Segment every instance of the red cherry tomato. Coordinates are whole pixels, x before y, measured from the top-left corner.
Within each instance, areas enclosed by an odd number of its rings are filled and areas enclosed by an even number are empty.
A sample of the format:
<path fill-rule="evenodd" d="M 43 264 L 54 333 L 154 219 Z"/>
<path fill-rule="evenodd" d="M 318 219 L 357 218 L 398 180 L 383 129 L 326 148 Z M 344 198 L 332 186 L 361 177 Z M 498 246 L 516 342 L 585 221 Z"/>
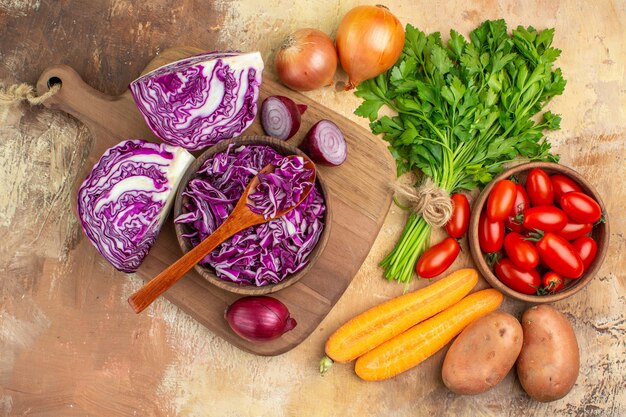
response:
<path fill-rule="evenodd" d="M 534 168 L 528 174 L 526 182 L 526 187 L 532 206 L 552 205 L 554 200 L 554 193 L 550 179 L 546 172 L 538 168 Z"/>
<path fill-rule="evenodd" d="M 559 232 L 566 226 L 568 219 L 565 213 L 557 207 L 551 206 L 540 206 L 536 207 L 532 207 L 523 211 L 523 227 L 530 230 L 538 229 L 545 232 Z"/>
<path fill-rule="evenodd" d="M 552 271 L 549 271 L 544 274 L 542 278 L 542 290 L 546 293 L 554 294 L 559 291 L 564 287 L 565 281 L 560 275 Z"/>
<path fill-rule="evenodd" d="M 463 194 L 458 193 L 452 195 L 451 199 L 453 203 L 453 211 L 450 219 L 446 224 L 445 228 L 449 236 L 456 239 L 461 238 L 468 230 L 470 218 L 470 206 L 467 197 Z"/>
<path fill-rule="evenodd" d="M 504 237 L 504 225 L 503 221 L 495 221 L 489 220 L 485 211 L 483 211 L 479 217 L 478 232 L 479 243 L 481 250 L 485 253 L 493 253 L 497 252 L 502 248 Z"/>
<path fill-rule="evenodd" d="M 518 292 L 525 294 L 535 294 L 540 286 L 541 284 L 541 278 L 538 272 L 534 269 L 526 271 L 520 269 L 506 257 L 495 263 L 494 272 L 500 281 L 510 288 Z"/>
<path fill-rule="evenodd" d="M 509 259 L 520 269 L 526 271 L 535 268 L 539 262 L 539 256 L 535 247 L 534 244 L 527 240 L 525 240 L 523 236 L 515 232 L 513 232 L 506 235 L 504 239 L 504 249 Z"/>
<path fill-rule="evenodd" d="M 504 221 L 505 227 L 515 232 L 522 233 L 524 229 L 522 221 L 515 219 L 518 215 L 522 213 L 526 208 L 530 208 L 530 201 L 525 189 L 522 185 L 516 183 L 516 195 L 514 205 L 511 211 L 508 216 Z"/>
<path fill-rule="evenodd" d="M 590 232 L 593 228 L 593 224 L 589 223 L 576 223 L 568 222 L 564 228 L 560 231 L 557 234 L 567 240 L 570 241 L 574 240 Z"/>
<path fill-rule="evenodd" d="M 416 271 L 419 276 L 423 278 L 432 278 L 442 273 L 447 270 L 457 257 L 460 251 L 460 247 L 458 243 L 455 239 L 448 237 L 441 242 L 429 248 L 420 258 L 416 265 Z"/>
<path fill-rule="evenodd" d="M 536 248 L 541 258 L 550 269 L 564 277 L 574 279 L 579 278 L 583 273 L 584 269 L 584 265 L 581 258 L 571 244 L 561 237 L 554 233 L 548 232 L 536 243 Z"/>
<path fill-rule="evenodd" d="M 516 184 L 509 180 L 499 180 L 493 187 L 488 197 L 487 204 L 487 215 L 490 220 L 495 221 L 504 220 L 509 214 L 514 206 L 516 195 Z"/>
<path fill-rule="evenodd" d="M 573 191 L 577 191 L 582 192 L 582 190 L 575 181 L 565 175 L 555 174 L 550 176 L 550 180 L 554 191 L 554 204 L 560 204 L 560 199 L 562 195 L 568 192 Z"/>
<path fill-rule="evenodd" d="M 584 266 L 584 270 L 586 271 L 595 259 L 597 251 L 597 245 L 594 239 L 588 236 L 582 236 L 574 241 L 572 244 L 573 248 L 580 257 L 582 261 Z"/>
<path fill-rule="evenodd" d="M 572 191 L 561 196 L 560 203 L 562 210 L 565 212 L 569 219 L 578 223 L 595 223 L 601 218 L 602 210 L 598 203 L 592 198 L 581 192 Z"/>

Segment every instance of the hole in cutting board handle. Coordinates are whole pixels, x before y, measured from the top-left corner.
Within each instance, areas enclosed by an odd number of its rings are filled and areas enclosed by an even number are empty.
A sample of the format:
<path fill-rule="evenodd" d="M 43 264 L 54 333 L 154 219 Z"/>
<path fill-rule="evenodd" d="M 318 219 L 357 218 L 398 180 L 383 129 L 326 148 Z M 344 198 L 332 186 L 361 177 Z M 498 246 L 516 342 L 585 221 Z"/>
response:
<path fill-rule="evenodd" d="M 62 86 L 62 81 L 59 77 L 53 76 L 48 79 L 47 84 L 48 88 L 50 88 L 55 85 L 59 85 Z"/>

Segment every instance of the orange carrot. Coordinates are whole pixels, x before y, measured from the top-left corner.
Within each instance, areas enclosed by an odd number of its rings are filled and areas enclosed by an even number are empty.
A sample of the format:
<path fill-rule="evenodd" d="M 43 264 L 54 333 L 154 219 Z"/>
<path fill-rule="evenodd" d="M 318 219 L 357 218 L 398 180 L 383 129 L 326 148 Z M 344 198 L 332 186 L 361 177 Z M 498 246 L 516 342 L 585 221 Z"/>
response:
<path fill-rule="evenodd" d="M 473 321 L 497 309 L 502 301 L 503 295 L 495 289 L 486 289 L 472 294 L 433 317 L 417 325 L 400 335 L 386 342 L 357 359 L 355 366 L 355 371 L 360 378 L 370 381 L 387 379 L 416 366 L 446 345 L 468 325 Z"/>
<path fill-rule="evenodd" d="M 353 318 L 342 326 L 328 339 L 325 349 L 327 356 L 335 361 L 344 362 L 353 360 L 418 323 L 434 315 L 457 302 L 467 295 L 476 284 L 478 279 L 477 271 L 473 269 L 461 269 L 438 281 L 414 292 L 397 297 L 372 308 Z"/>

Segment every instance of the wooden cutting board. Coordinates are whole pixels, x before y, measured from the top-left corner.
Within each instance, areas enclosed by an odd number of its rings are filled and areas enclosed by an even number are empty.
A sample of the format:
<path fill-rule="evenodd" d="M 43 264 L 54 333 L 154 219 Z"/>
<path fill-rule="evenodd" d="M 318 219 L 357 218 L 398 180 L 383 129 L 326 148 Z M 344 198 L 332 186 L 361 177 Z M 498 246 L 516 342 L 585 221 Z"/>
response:
<path fill-rule="evenodd" d="M 251 343 L 240 338 L 231 331 L 223 317 L 226 307 L 241 296 L 216 288 L 192 270 L 167 292 L 165 297 L 216 334 L 243 350 L 260 355 L 278 355 L 295 347 L 311 334 L 339 299 L 366 258 L 383 222 L 391 202 L 391 193 L 387 185 L 394 179 L 395 167 L 384 142 L 353 122 L 301 94 L 288 89 L 266 77 L 262 83 L 259 102 L 269 95 L 283 95 L 308 106 L 308 110 L 304 113 L 300 130 L 290 142 L 297 145 L 312 125 L 321 119 L 329 119 L 336 123 L 345 135 L 348 145 L 348 160 L 339 167 L 319 167 L 330 191 L 333 204 L 331 232 L 325 249 L 307 275 L 295 284 L 272 295 L 285 303 L 298 323 L 297 327 L 273 342 Z M 117 97 L 108 96 L 88 86 L 73 69 L 65 65 L 50 67 L 42 73 L 37 85 L 39 94 L 47 91 L 49 83 L 62 82 L 62 87 L 58 93 L 45 102 L 45 106 L 67 112 L 87 125 L 94 137 L 94 144 L 84 168 L 84 173 L 78 177 L 74 192 L 105 150 L 125 139 L 136 138 L 158 141 L 144 121 L 128 91 Z M 171 218 L 164 227 L 150 253 L 136 274 L 147 282 L 182 255 L 176 239 Z M 204 51 L 182 47 L 165 50 L 149 64 L 144 73 L 165 64 Z M 242 135 L 263 135 L 258 118 Z"/>

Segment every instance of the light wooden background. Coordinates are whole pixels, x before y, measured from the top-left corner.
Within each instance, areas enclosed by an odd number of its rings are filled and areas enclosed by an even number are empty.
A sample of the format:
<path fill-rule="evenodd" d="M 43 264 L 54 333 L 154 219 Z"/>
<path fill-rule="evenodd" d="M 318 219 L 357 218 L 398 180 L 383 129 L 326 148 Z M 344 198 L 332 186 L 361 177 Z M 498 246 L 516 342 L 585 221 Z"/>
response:
<path fill-rule="evenodd" d="M 124 301 L 140 284 L 139 280 L 114 271 L 81 236 L 80 227 L 71 213 L 70 187 L 92 142 L 87 129 L 65 114 L 20 104 L 0 111 L 0 416 L 163 416 L 387 416 L 449 415 L 560 416 L 626 416 L 625 258 L 624 174 L 626 152 L 625 1 L 393 1 L 385 3 L 400 19 L 427 31 L 456 29 L 465 34 L 485 19 L 504 17 L 512 28 L 520 24 L 556 28 L 555 44 L 564 51 L 558 62 L 569 82 L 564 95 L 554 100 L 550 108 L 563 116 L 562 130 L 549 136 L 564 163 L 590 178 L 604 198 L 611 218 L 611 243 L 608 258 L 593 283 L 570 299 L 554 304 L 573 322 L 581 350 L 581 373 L 570 395 L 549 405 L 533 402 L 523 392 L 513 372 L 493 391 L 472 398 L 453 395 L 441 384 L 440 373 L 443 351 L 411 371 L 383 383 L 366 383 L 358 379 L 350 366 L 337 366 L 323 379 L 316 374 L 325 339 L 339 324 L 368 307 L 402 293 L 402 286 L 384 281 L 377 264 L 397 239 L 406 215 L 393 207 L 369 256 L 341 300 L 312 336 L 291 352 L 275 358 L 261 358 L 238 350 L 215 336 L 163 299 L 141 316 L 135 316 Z M 286 33 L 301 27 L 315 27 L 332 34 L 343 14 L 358 2 L 353 0 L 290 1 L 286 0 L 194 2 L 190 0 L 136 2 L 129 0 L 60 1 L 0 0 L 0 83 L 35 82 L 46 65 L 69 63 L 93 86 L 109 94 L 119 94 L 155 54 L 169 46 L 186 44 L 206 49 L 258 49 L 270 65 L 276 48 Z M 359 100 L 332 87 L 309 93 L 310 97 L 366 127 L 366 121 L 351 114 Z M 507 300 L 503 308 L 518 314 L 527 306 Z M 453 268 L 471 265 L 466 246 Z M 340 71 L 337 81 L 347 79 Z M 426 284 L 415 282 L 412 289 Z"/>

